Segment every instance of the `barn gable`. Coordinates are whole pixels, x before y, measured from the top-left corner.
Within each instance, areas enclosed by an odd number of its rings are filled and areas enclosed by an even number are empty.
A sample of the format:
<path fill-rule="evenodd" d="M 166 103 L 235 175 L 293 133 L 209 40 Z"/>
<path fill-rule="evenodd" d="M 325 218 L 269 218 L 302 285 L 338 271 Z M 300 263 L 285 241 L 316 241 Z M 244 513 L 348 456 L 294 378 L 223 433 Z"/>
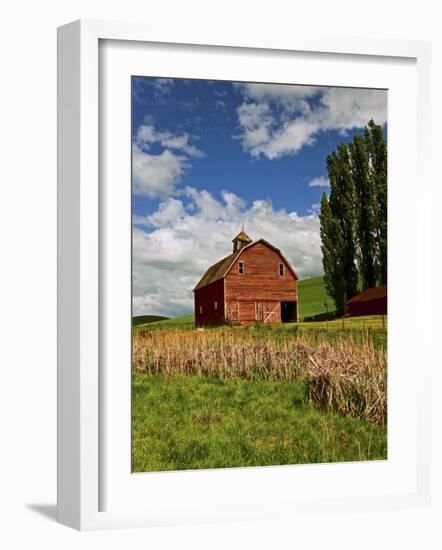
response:
<path fill-rule="evenodd" d="M 297 280 L 298 278 L 294 270 L 278 248 L 272 245 L 267 241 L 263 239 L 259 239 L 243 246 L 239 249 L 210 267 L 208 269 L 194 288 L 194 292 L 218 280 L 225 278 L 242 253 L 247 250 L 260 243 L 265 245 L 277 253 L 290 271 Z"/>
<path fill-rule="evenodd" d="M 271 244 L 267 241 L 263 239 L 259 239 L 242 248 L 236 258 L 232 262 L 226 272 L 224 276 L 225 277 L 239 258 L 239 257 L 243 252 L 252 248 L 260 243 L 266 246 L 278 254 L 281 259 L 286 266 L 292 274 L 297 281 L 298 278 L 294 270 L 288 261 L 283 255 L 279 249 Z"/>

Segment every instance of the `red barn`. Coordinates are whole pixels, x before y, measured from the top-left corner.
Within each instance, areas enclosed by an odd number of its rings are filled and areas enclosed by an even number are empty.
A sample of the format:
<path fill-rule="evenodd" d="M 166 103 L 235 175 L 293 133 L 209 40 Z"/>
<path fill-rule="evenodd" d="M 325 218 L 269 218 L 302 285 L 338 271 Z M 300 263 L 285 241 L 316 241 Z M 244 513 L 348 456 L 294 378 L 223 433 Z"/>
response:
<path fill-rule="evenodd" d="M 251 324 L 257 322 L 268 323 L 291 322 L 298 321 L 297 275 L 280 250 L 263 239 L 253 241 L 242 230 L 233 240 L 233 253 L 211 266 L 205 273 L 194 289 L 195 313 L 196 326 L 212 325 L 225 323 L 233 325 Z"/>
<path fill-rule="evenodd" d="M 368 289 L 354 296 L 346 302 L 346 315 L 351 316 L 382 315 L 387 315 L 387 285 L 377 287 Z"/>

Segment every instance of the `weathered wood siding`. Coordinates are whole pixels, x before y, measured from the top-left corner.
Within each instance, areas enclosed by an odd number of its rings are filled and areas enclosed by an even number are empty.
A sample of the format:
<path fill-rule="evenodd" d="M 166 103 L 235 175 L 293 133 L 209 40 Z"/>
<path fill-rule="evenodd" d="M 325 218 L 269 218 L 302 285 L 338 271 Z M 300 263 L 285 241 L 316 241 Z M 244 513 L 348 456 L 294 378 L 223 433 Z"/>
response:
<path fill-rule="evenodd" d="M 296 278 L 277 252 L 263 243 L 259 242 L 243 252 L 236 261 L 225 278 L 225 299 L 227 303 L 226 308 L 229 320 L 237 321 L 241 323 L 248 323 L 256 321 L 267 322 L 281 322 L 281 313 L 280 302 L 285 301 L 297 301 L 297 287 Z M 279 274 L 279 263 L 285 263 L 284 276 Z M 244 262 L 244 273 L 238 273 L 238 262 Z M 233 315 L 229 315 L 230 311 Z"/>
<path fill-rule="evenodd" d="M 244 251 L 239 257 L 225 278 L 226 284 L 226 300 L 273 301 L 297 301 L 297 289 L 296 280 L 286 264 L 284 276 L 279 276 L 279 264 L 283 262 L 279 254 L 264 244 L 260 242 Z M 245 271 L 242 275 L 238 273 L 238 261 L 243 261 Z"/>
<path fill-rule="evenodd" d="M 219 324 L 224 323 L 224 280 L 221 279 L 195 291 L 194 297 L 195 307 L 195 322 L 196 326 Z M 215 310 L 215 301 L 217 303 L 217 307 Z M 200 313 L 200 306 L 202 309 L 202 313 Z"/>

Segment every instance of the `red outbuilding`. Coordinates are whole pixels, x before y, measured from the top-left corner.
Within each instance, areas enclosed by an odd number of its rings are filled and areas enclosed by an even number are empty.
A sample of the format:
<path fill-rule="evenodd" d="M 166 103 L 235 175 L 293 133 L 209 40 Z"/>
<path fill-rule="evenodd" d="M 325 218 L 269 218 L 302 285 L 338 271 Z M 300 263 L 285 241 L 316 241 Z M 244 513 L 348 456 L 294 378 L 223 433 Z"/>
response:
<path fill-rule="evenodd" d="M 377 287 L 368 289 L 354 296 L 346 302 L 346 315 L 351 316 L 382 315 L 387 315 L 387 285 Z"/>
<path fill-rule="evenodd" d="M 297 276 L 294 270 L 279 249 L 262 239 L 253 242 L 242 230 L 233 240 L 233 253 L 208 268 L 194 289 L 195 313 L 195 325 L 199 326 L 220 324 L 243 325 L 257 322 L 268 323 L 293 322 L 298 320 Z"/>

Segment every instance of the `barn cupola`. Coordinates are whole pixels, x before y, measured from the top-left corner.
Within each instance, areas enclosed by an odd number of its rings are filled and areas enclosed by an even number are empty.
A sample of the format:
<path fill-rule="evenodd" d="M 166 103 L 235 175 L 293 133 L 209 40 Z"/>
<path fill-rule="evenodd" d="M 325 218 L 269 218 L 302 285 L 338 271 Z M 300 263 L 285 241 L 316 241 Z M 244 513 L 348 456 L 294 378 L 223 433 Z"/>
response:
<path fill-rule="evenodd" d="M 233 244 L 233 253 L 237 252 L 238 251 L 252 242 L 252 240 L 243 230 L 232 240 Z"/>

